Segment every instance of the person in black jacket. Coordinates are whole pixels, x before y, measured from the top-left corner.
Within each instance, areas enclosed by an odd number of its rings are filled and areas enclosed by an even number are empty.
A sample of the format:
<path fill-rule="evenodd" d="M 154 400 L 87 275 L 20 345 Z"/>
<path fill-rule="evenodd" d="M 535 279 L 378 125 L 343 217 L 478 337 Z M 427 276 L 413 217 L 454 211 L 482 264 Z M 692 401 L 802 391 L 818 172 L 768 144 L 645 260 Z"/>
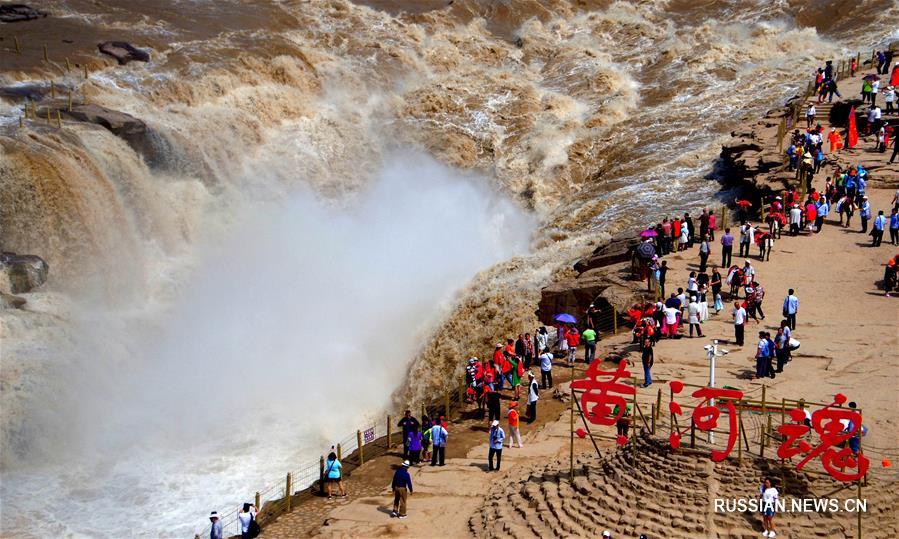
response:
<path fill-rule="evenodd" d="M 420 426 L 419 421 L 411 415 L 411 410 L 405 410 L 404 417 L 399 422 L 397 426 L 402 428 L 403 436 L 403 456 L 404 460 L 408 460 L 409 456 L 409 435 L 413 430 L 413 428 L 417 430 Z"/>

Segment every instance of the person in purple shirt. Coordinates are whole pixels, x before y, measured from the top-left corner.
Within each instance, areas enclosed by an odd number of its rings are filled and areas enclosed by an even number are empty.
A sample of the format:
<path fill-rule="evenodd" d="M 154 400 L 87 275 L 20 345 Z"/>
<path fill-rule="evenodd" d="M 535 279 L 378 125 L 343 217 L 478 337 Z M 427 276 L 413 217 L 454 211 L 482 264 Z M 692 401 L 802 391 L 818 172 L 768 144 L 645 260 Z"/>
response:
<path fill-rule="evenodd" d="M 725 268 L 729 268 L 732 260 L 732 246 L 734 239 L 730 232 L 730 228 L 725 228 L 725 234 L 721 236 L 720 241 L 722 248 L 722 262 L 721 266 Z"/>

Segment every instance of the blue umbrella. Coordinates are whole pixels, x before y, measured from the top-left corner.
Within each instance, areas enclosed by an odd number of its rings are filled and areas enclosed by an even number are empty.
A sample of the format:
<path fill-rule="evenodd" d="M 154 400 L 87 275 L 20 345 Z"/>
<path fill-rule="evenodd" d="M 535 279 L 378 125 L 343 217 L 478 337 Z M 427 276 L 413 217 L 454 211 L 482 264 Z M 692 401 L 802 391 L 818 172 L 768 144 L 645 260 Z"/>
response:
<path fill-rule="evenodd" d="M 555 315 L 554 320 L 565 323 L 576 323 L 576 318 L 572 315 L 565 313 Z"/>

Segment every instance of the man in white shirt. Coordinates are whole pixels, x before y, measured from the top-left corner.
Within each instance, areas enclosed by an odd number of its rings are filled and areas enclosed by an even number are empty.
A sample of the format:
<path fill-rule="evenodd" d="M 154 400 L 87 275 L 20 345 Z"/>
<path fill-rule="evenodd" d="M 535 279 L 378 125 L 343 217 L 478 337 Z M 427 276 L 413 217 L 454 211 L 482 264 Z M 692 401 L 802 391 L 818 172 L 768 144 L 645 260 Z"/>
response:
<path fill-rule="evenodd" d="M 669 338 L 674 338 L 677 332 L 678 326 L 677 318 L 681 311 L 677 308 L 671 306 L 667 306 L 663 309 L 664 317 L 664 322 L 663 331 L 667 336 Z"/>
<path fill-rule="evenodd" d="M 734 302 L 734 307 L 732 314 L 734 320 L 735 336 L 735 341 L 737 346 L 743 346 L 744 342 L 744 330 L 747 313 L 746 311 L 739 302 Z"/>

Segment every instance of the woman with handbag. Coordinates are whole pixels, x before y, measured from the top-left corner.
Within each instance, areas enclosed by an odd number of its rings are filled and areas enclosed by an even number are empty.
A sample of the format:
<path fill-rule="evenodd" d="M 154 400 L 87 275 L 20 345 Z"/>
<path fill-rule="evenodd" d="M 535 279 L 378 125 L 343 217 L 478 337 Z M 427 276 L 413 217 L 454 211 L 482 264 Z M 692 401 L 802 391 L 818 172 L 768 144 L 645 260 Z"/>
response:
<path fill-rule="evenodd" d="M 341 464 L 334 452 L 329 453 L 325 467 L 325 483 L 328 499 L 332 499 L 332 486 L 335 482 L 338 488 L 339 496 L 345 497 L 346 495 L 342 482 Z"/>

